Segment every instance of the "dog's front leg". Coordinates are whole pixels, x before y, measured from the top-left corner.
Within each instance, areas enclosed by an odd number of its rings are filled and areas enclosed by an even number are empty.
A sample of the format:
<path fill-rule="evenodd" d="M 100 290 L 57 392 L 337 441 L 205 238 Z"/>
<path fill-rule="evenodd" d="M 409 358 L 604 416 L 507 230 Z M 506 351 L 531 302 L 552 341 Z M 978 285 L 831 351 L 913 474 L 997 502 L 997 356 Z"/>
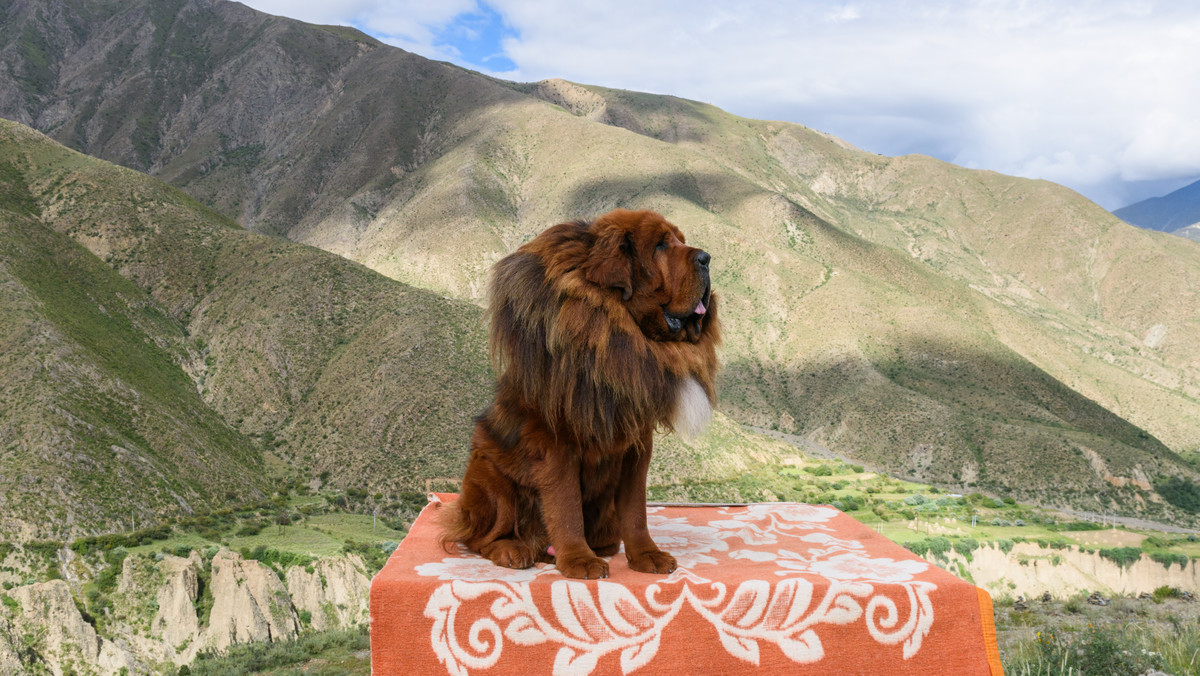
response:
<path fill-rule="evenodd" d="M 565 577 L 587 579 L 607 578 L 609 574 L 608 563 L 596 555 L 587 543 L 584 529 L 579 456 L 569 449 L 566 453 L 548 453 L 538 463 L 536 472 L 542 518 L 551 544 L 555 551 L 555 565 Z"/>
<path fill-rule="evenodd" d="M 616 496 L 616 507 L 620 530 L 630 568 L 641 572 L 667 574 L 675 570 L 677 564 L 673 556 L 659 549 L 650 536 L 647 525 L 646 502 L 646 481 L 652 450 L 652 430 L 643 436 L 640 444 L 629 449 L 624 456 L 620 480 Z"/>

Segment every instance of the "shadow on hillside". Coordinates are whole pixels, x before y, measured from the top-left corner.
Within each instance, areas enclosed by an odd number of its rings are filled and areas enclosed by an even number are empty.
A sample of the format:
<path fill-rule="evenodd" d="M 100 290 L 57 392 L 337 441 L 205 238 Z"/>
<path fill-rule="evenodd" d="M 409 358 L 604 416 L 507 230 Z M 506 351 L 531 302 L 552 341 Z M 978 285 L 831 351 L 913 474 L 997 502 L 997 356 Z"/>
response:
<path fill-rule="evenodd" d="M 1194 474 L 1159 440 L 1074 390 L 1002 346 L 989 351 L 921 336 L 894 339 L 862 353 L 794 366 L 773 366 L 758 360 L 730 360 L 721 377 L 721 410 L 740 423 L 805 437 L 860 462 L 895 475 L 914 477 L 965 492 L 980 490 L 1017 496 L 1040 504 L 1131 511 L 1139 499 L 1136 485 L 1112 486 L 1098 464 L 1117 477 L 1150 476 Z"/>
<path fill-rule="evenodd" d="M 656 208 L 663 211 L 662 203 L 674 199 L 684 200 L 706 211 L 720 215 L 735 210 L 747 200 L 757 197 L 772 197 L 775 193 L 736 175 L 707 172 L 676 171 L 649 175 L 632 175 L 598 178 L 581 181 L 568 195 L 565 201 L 566 211 L 586 217 L 593 217 L 617 208 Z"/>
<path fill-rule="evenodd" d="M 710 111 L 717 110 L 706 104 L 669 95 L 652 94 L 573 83 L 542 81 L 525 83 L 509 82 L 503 84 L 512 90 L 558 107 L 576 116 L 627 130 L 646 137 L 668 143 L 707 143 L 717 122 Z M 595 99 L 603 100 L 603 111 L 599 110 Z M 570 97 L 575 97 L 576 106 L 571 104 Z"/>
<path fill-rule="evenodd" d="M 730 173 L 675 171 L 648 175 L 594 178 L 580 182 L 565 198 L 565 212 L 581 218 L 593 218 L 616 208 L 652 209 L 662 212 L 671 220 L 678 219 L 671 202 L 681 200 L 709 213 L 735 229 L 756 228 L 768 236 L 787 237 L 786 225 L 794 225 L 811 237 L 810 242 L 827 264 L 848 266 L 860 272 L 868 272 L 905 288 L 912 283 L 913 271 L 919 279 L 933 273 L 917 265 L 905 254 L 863 238 L 828 221 L 779 191 L 759 185 L 744 177 Z M 675 220 L 687 236 L 690 232 L 687 223 Z"/>

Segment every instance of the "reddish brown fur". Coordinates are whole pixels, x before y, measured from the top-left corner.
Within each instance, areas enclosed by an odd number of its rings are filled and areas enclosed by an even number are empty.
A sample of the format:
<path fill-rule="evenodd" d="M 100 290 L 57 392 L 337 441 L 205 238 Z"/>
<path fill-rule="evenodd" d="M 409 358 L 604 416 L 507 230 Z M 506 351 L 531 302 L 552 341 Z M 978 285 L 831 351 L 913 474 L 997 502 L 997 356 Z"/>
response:
<path fill-rule="evenodd" d="M 608 563 L 598 557 L 613 555 L 623 541 L 631 567 L 639 571 L 668 573 L 676 561 L 653 543 L 646 528 L 645 487 L 655 427 L 669 427 L 679 387 L 685 378 L 695 378 L 713 401 L 717 368 L 716 347 L 720 340 L 716 296 L 710 294 L 707 266 L 697 262 L 704 253 L 686 245 L 681 232 L 655 212 L 615 210 L 590 223 L 577 222 L 555 225 L 495 265 L 490 286 L 490 349 L 499 375 L 494 402 L 477 421 L 460 498 L 446 515 L 444 541 L 458 541 L 503 566 L 522 568 L 551 559 L 568 578 L 607 577 Z M 682 318 L 682 330 L 672 331 L 663 311 Z M 708 310 L 703 316 L 692 312 L 702 298 Z M 545 552 L 553 544 L 556 560 Z"/>

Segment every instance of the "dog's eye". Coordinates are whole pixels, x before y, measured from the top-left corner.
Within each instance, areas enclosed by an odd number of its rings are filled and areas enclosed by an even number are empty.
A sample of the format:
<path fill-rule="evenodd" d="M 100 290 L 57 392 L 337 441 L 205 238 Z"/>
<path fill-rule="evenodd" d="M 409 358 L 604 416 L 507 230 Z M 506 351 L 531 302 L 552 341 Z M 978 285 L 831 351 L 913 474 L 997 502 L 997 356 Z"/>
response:
<path fill-rule="evenodd" d="M 664 240 L 660 242 L 655 247 L 657 251 L 665 251 L 668 247 L 668 241 Z"/>

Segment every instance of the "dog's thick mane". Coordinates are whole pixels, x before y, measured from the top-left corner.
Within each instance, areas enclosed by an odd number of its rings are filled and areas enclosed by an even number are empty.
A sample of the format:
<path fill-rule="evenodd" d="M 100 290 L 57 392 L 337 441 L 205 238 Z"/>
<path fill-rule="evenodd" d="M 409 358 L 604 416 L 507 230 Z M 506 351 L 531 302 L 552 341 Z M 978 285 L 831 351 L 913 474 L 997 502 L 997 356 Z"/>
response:
<path fill-rule="evenodd" d="M 711 402 L 714 398 L 719 328 L 715 293 L 708 306 L 706 325 L 697 342 L 662 342 L 645 337 L 618 290 L 600 287 L 586 279 L 584 270 L 597 252 L 598 236 L 586 222 L 578 221 L 555 226 L 496 264 L 489 286 L 490 352 L 500 378 L 498 388 L 513 387 L 530 406 L 541 409 L 552 432 L 607 446 L 640 437 L 648 421 L 671 428 L 679 391 L 689 377 L 695 379 Z"/>

